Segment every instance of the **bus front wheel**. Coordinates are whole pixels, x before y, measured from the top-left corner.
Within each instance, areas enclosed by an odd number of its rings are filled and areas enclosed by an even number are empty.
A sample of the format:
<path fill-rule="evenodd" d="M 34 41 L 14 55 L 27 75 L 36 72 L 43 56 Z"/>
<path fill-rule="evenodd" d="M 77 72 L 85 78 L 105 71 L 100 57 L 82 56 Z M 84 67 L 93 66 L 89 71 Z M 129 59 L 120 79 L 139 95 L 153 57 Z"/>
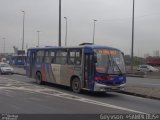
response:
<path fill-rule="evenodd" d="M 81 82 L 80 81 L 77 77 L 73 79 L 71 84 L 72 90 L 72 91 L 76 93 L 80 93 L 81 91 Z"/>
<path fill-rule="evenodd" d="M 40 85 L 42 84 L 42 76 L 40 72 L 37 72 L 36 75 L 36 83 Z"/>

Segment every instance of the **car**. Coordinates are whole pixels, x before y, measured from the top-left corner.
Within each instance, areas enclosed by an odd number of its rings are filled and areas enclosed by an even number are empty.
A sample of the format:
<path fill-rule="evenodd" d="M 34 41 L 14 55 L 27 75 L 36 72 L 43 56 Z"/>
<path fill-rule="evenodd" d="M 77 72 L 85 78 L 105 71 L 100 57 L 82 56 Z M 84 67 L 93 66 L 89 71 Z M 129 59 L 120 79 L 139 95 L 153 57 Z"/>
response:
<path fill-rule="evenodd" d="M 156 68 L 150 65 L 139 65 L 137 69 L 137 71 L 148 72 L 159 72 L 159 69 Z"/>
<path fill-rule="evenodd" d="M 1 62 L 0 65 L 0 74 L 14 74 L 14 70 L 13 67 L 12 67 L 7 63 Z"/>

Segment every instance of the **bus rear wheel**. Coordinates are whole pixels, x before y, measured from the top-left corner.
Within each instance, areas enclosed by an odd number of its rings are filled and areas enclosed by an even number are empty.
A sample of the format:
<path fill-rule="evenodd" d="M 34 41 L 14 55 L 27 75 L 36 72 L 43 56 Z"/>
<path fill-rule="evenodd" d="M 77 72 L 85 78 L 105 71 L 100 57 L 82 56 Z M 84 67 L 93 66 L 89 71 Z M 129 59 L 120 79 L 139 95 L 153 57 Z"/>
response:
<path fill-rule="evenodd" d="M 36 75 L 36 83 L 40 85 L 43 83 L 42 80 L 42 76 L 40 72 L 37 72 Z"/>
<path fill-rule="evenodd" d="M 77 77 L 73 79 L 71 85 L 72 91 L 76 93 L 80 93 L 81 91 L 81 83 L 79 79 L 79 77 L 78 79 Z"/>

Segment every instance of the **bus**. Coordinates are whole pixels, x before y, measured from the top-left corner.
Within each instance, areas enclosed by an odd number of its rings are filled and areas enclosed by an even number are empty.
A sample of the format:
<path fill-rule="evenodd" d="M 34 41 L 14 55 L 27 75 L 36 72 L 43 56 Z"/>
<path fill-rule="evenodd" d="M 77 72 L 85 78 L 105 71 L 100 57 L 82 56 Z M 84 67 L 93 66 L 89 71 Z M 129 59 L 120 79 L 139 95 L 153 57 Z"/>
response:
<path fill-rule="evenodd" d="M 14 56 L 10 56 L 9 64 L 10 63 L 12 65 L 25 65 L 26 59 L 27 56 L 25 55 L 12 55 Z"/>
<path fill-rule="evenodd" d="M 42 84 L 46 82 L 62 85 L 71 87 L 72 91 L 78 93 L 82 91 L 80 90 L 85 90 L 98 92 L 117 91 L 122 90 L 125 86 L 126 83 L 125 66 L 123 55 L 123 53 L 119 50 L 115 48 L 105 46 L 91 45 L 81 45 L 77 47 L 53 47 L 35 48 L 31 48 L 27 50 L 26 73 L 27 76 L 35 79 L 38 84 Z"/>

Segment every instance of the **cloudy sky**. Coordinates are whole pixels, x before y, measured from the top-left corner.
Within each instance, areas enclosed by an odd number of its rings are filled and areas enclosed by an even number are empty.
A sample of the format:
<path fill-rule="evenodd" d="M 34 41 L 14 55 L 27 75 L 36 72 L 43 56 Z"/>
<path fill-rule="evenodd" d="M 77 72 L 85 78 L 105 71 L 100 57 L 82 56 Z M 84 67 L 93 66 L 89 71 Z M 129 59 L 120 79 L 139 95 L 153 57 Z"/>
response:
<path fill-rule="evenodd" d="M 93 36 L 93 19 L 97 19 L 96 26 L 95 39 L 95 43 L 101 45 L 105 45 L 115 47 L 120 49 L 126 54 L 130 54 L 131 49 L 132 17 L 132 0 L 62 0 L 62 45 L 64 45 L 65 37 L 65 21 L 64 17 L 68 17 L 68 40 L 67 45 L 74 46 L 84 42 L 92 42 Z M 22 25 L 23 15 L 22 11 L 24 10 L 26 14 L 25 19 L 25 47 L 34 47 L 37 45 L 38 37 L 37 30 L 41 31 L 40 32 L 40 46 L 45 46 L 58 45 L 58 6 L 59 0 L 0 0 L 0 53 L 3 52 L 3 39 L 5 36 L 6 44 L 6 52 L 13 52 L 13 46 L 16 46 L 20 49 L 22 49 Z M 152 55 L 154 50 L 160 50 L 160 0 L 135 0 L 135 47 L 134 51 L 135 55 L 142 56 L 146 53 L 150 53 Z"/>

